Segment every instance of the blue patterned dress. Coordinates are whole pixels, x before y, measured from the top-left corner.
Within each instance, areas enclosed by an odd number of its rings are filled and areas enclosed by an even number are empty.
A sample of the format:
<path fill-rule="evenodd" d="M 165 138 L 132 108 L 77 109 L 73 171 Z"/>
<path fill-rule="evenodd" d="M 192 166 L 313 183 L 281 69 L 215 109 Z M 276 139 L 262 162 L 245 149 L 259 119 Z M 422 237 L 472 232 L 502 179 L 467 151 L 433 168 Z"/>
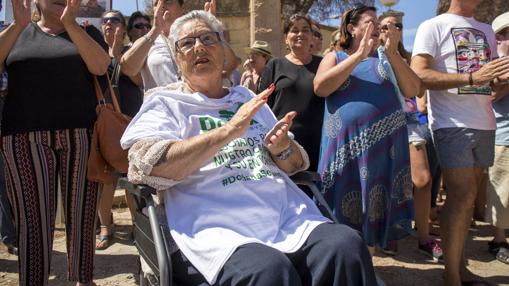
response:
<path fill-rule="evenodd" d="M 386 241 L 403 237 L 409 229 L 413 214 L 412 185 L 410 169 L 408 139 L 405 116 L 393 84 L 389 79 L 387 71 L 377 58 L 369 57 L 358 64 L 343 85 L 333 94 L 327 97 L 322 135 L 319 171 L 323 181 L 322 186 L 325 196 L 339 221 L 361 231 L 367 244 L 371 246 L 385 247 Z M 337 64 L 349 56 L 343 52 L 337 52 L 336 58 Z"/>

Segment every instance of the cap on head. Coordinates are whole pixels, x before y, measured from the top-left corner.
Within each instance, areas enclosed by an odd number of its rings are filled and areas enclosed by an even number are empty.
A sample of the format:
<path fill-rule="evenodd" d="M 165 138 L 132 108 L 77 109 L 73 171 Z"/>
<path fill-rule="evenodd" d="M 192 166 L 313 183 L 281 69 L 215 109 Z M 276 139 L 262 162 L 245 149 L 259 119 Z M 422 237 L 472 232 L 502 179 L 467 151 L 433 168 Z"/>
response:
<path fill-rule="evenodd" d="M 509 12 L 506 12 L 498 16 L 494 19 L 492 23 L 492 27 L 496 35 L 496 33 L 498 33 L 509 26 Z"/>
<path fill-rule="evenodd" d="M 252 52 L 257 52 L 265 55 L 272 56 L 271 52 L 271 48 L 268 42 L 259 40 L 257 40 L 249 47 L 245 48 L 245 52 L 248 54 Z"/>

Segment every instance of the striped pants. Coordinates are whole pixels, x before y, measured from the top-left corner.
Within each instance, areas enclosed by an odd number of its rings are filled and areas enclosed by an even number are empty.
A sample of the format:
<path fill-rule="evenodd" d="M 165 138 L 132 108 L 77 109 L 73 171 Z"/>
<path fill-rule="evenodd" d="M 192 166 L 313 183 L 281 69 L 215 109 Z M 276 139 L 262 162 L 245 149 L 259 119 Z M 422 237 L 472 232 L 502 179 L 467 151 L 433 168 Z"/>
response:
<path fill-rule="evenodd" d="M 95 222 L 98 184 L 86 180 L 87 163 L 92 132 L 88 129 L 68 129 L 53 131 L 38 131 L 6 136 L 2 136 L 2 151 L 5 161 L 6 182 L 17 226 L 19 251 L 19 285 L 47 285 L 51 261 L 58 185 L 59 180 L 63 200 L 66 225 L 68 280 L 84 283 L 92 282 L 95 245 Z"/>

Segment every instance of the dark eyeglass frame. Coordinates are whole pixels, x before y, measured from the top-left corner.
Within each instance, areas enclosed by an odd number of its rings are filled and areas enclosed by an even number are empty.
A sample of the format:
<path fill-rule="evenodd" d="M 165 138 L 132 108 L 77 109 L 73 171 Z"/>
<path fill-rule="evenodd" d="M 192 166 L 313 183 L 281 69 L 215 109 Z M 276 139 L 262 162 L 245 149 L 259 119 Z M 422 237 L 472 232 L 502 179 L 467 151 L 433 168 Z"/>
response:
<path fill-rule="evenodd" d="M 315 30 L 311 31 L 313 32 L 313 36 L 321 40 L 323 40 L 323 36 L 321 32 Z"/>
<path fill-rule="evenodd" d="M 109 20 L 112 24 L 117 24 L 121 23 L 121 21 L 120 17 L 116 16 L 111 16 L 113 17 L 103 17 L 101 20 L 102 24 L 107 24 Z"/>
<path fill-rule="evenodd" d="M 133 28 L 141 30 L 141 29 L 145 28 L 150 30 L 152 27 L 153 26 L 149 23 L 135 23 L 137 24 L 133 24 Z"/>
<path fill-rule="evenodd" d="M 395 28 L 400 31 L 403 29 L 403 24 L 401 23 L 394 23 Z M 380 30 L 385 30 L 385 31 L 389 29 L 388 26 L 389 25 L 384 25 L 380 27 Z"/>
<path fill-rule="evenodd" d="M 196 39 L 199 39 L 201 43 L 205 46 L 210 46 L 218 43 L 222 41 L 221 37 L 219 32 L 210 31 L 197 36 L 191 37 L 185 37 L 176 41 L 175 46 L 176 50 L 180 52 L 185 53 L 191 50 L 196 44 Z M 183 45 L 185 40 L 191 40 L 192 38 L 192 46 L 183 49 L 182 46 Z M 204 38 L 204 37 L 214 35 L 215 35 L 217 40 L 215 40 L 211 42 Z"/>

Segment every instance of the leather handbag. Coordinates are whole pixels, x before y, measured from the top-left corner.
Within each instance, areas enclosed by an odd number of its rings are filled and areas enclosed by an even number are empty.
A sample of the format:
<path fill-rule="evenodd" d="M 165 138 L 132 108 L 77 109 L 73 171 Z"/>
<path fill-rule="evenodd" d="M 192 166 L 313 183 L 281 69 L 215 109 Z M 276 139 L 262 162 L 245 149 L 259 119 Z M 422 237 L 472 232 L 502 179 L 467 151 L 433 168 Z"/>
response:
<path fill-rule="evenodd" d="M 128 151 L 121 148 L 120 144 L 120 140 L 131 118 L 121 112 L 116 93 L 108 77 L 106 76 L 108 88 L 108 92 L 111 98 L 111 104 L 106 102 L 104 95 L 98 81 L 97 77 L 94 76 L 94 85 L 98 104 L 96 108 L 97 119 L 94 125 L 91 147 L 87 168 L 87 178 L 88 180 L 106 184 L 115 182 L 114 172 L 126 173 L 128 168 Z M 119 75 L 115 76 L 115 70 L 113 76 L 117 83 Z M 117 64 L 118 72 L 120 69 Z"/>

